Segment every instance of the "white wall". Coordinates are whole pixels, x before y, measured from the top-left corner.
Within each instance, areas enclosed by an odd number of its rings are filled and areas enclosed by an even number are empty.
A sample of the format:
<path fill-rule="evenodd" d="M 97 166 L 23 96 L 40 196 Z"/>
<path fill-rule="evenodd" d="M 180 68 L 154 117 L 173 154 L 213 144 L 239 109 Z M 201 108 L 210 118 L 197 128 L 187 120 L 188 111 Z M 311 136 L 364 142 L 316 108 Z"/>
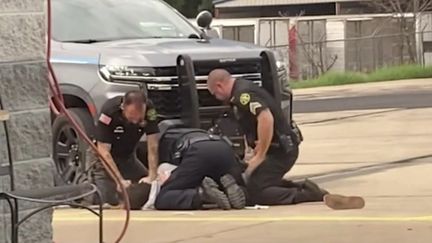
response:
<path fill-rule="evenodd" d="M 257 39 L 258 40 L 257 44 L 261 46 L 269 46 L 273 45 L 271 25 L 271 21 L 264 20 L 260 20 L 259 23 L 258 29 L 259 27 Z"/>
<path fill-rule="evenodd" d="M 424 31 L 429 33 L 419 34 L 416 36 L 417 46 L 417 52 L 419 55 L 420 60 L 422 59 L 424 54 L 424 57 L 425 65 L 432 65 L 432 52 L 425 52 L 423 49 L 423 42 L 421 41 L 428 42 L 432 42 L 432 13 L 424 13 L 418 18 L 417 23 L 417 32 L 420 32 Z"/>
<path fill-rule="evenodd" d="M 328 41 L 327 46 L 327 52 L 328 56 L 332 56 L 337 55 L 337 59 L 336 62 L 331 70 L 334 71 L 345 71 L 345 41 L 339 41 L 331 42 L 331 40 L 343 40 L 345 37 L 345 24 L 344 20 L 329 20 L 326 22 L 327 38 Z"/>

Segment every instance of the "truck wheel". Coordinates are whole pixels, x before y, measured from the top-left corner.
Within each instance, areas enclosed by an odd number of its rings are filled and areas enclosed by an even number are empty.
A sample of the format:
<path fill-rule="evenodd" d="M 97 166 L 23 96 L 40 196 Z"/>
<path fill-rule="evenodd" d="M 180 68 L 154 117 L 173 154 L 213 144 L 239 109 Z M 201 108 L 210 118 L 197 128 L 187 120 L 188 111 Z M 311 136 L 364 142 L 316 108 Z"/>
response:
<path fill-rule="evenodd" d="M 78 137 L 78 133 L 69 122 L 65 115 L 59 115 L 54 121 L 52 126 L 53 142 L 53 158 L 58 176 L 54 176 L 56 185 L 69 184 L 76 184 L 84 171 L 86 167 L 86 153 L 88 146 L 85 141 Z M 70 108 L 68 110 L 71 115 L 91 139 L 94 135 L 95 127 L 93 119 L 88 111 L 83 108 Z"/>

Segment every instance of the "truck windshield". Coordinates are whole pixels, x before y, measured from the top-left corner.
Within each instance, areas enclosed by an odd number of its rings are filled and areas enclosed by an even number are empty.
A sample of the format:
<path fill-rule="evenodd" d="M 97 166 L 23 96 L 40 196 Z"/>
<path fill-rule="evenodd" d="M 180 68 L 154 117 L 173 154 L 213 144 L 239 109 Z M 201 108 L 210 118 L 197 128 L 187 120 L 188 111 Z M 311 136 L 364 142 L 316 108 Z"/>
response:
<path fill-rule="evenodd" d="M 199 35 L 196 29 L 184 18 L 173 9 L 165 3 L 159 0 L 53 0 L 52 11 L 53 25 L 53 38 L 58 41 L 65 42 L 75 42 L 88 43 L 104 41 L 130 39 L 159 38 L 186 38 Z"/>

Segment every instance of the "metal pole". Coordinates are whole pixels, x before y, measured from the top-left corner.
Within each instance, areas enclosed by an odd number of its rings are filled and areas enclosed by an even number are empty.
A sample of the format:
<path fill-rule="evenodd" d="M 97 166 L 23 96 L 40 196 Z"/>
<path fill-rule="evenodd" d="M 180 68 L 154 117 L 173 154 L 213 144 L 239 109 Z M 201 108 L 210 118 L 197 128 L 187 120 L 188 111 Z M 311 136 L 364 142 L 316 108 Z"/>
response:
<path fill-rule="evenodd" d="M 13 164 L 11 149 L 10 145 L 9 138 L 8 128 L 6 122 L 9 118 L 9 113 L 5 111 L 1 112 L 4 113 L 4 118 L 3 125 L 5 133 L 5 136 L 7 151 L 9 166 L 10 186 L 10 190 L 13 191 L 15 190 L 15 182 Z M 0 98 L 0 110 L 4 109 L 3 108 L 3 103 L 1 97 Z"/>

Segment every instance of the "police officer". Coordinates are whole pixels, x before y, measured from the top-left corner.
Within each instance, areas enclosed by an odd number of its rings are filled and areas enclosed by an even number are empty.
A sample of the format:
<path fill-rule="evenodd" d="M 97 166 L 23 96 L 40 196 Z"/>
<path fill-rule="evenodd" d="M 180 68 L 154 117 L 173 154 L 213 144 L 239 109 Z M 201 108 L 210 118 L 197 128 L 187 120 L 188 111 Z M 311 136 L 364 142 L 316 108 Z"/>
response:
<path fill-rule="evenodd" d="M 145 183 L 150 183 L 157 177 L 158 155 L 158 136 L 159 130 L 157 122 L 157 114 L 155 109 L 152 104 L 141 91 L 136 90 L 128 92 L 123 96 L 116 97 L 109 100 L 103 105 L 96 129 L 96 134 L 97 146 L 101 154 L 115 170 L 115 174 L 120 178 L 124 186 L 127 187 L 132 183 L 144 182 Z M 96 165 L 94 176 L 95 183 L 101 192 L 104 202 L 113 205 L 118 205 L 121 201 L 118 194 L 119 188 L 117 188 L 113 180 L 109 177 L 99 161 Z M 147 150 L 149 170 L 136 158 L 136 148 L 141 138 L 145 133 L 147 137 Z"/>
<path fill-rule="evenodd" d="M 236 166 L 237 159 L 233 150 L 229 143 L 221 137 L 209 134 L 206 130 L 187 128 L 174 128 L 167 129 L 162 134 L 160 140 L 160 155 L 161 161 L 167 162 L 177 167 L 172 172 L 166 181 L 161 187 L 160 191 L 156 199 L 155 208 L 161 210 L 192 210 L 201 209 L 204 204 L 210 203 L 215 204 L 220 208 L 225 210 L 232 209 L 240 209 L 244 207 L 246 202 L 245 194 L 236 181 L 229 173 L 234 166 Z"/>
<path fill-rule="evenodd" d="M 282 205 L 294 204 L 303 202 L 324 201 L 328 206 L 336 209 L 355 208 L 360 208 L 364 206 L 364 200 L 359 197 L 348 197 L 330 194 L 311 181 L 307 180 L 303 183 L 295 183 L 284 180 L 283 176 L 292 168 L 298 156 L 299 138 L 292 127 L 284 116 L 281 108 L 266 90 L 247 80 L 233 78 L 226 70 L 217 69 L 210 72 L 207 83 L 209 92 L 219 100 L 229 102 L 244 134 L 247 145 L 253 149 L 253 155 L 246 162 L 248 166 L 245 172 L 248 183 L 249 204 Z"/>

